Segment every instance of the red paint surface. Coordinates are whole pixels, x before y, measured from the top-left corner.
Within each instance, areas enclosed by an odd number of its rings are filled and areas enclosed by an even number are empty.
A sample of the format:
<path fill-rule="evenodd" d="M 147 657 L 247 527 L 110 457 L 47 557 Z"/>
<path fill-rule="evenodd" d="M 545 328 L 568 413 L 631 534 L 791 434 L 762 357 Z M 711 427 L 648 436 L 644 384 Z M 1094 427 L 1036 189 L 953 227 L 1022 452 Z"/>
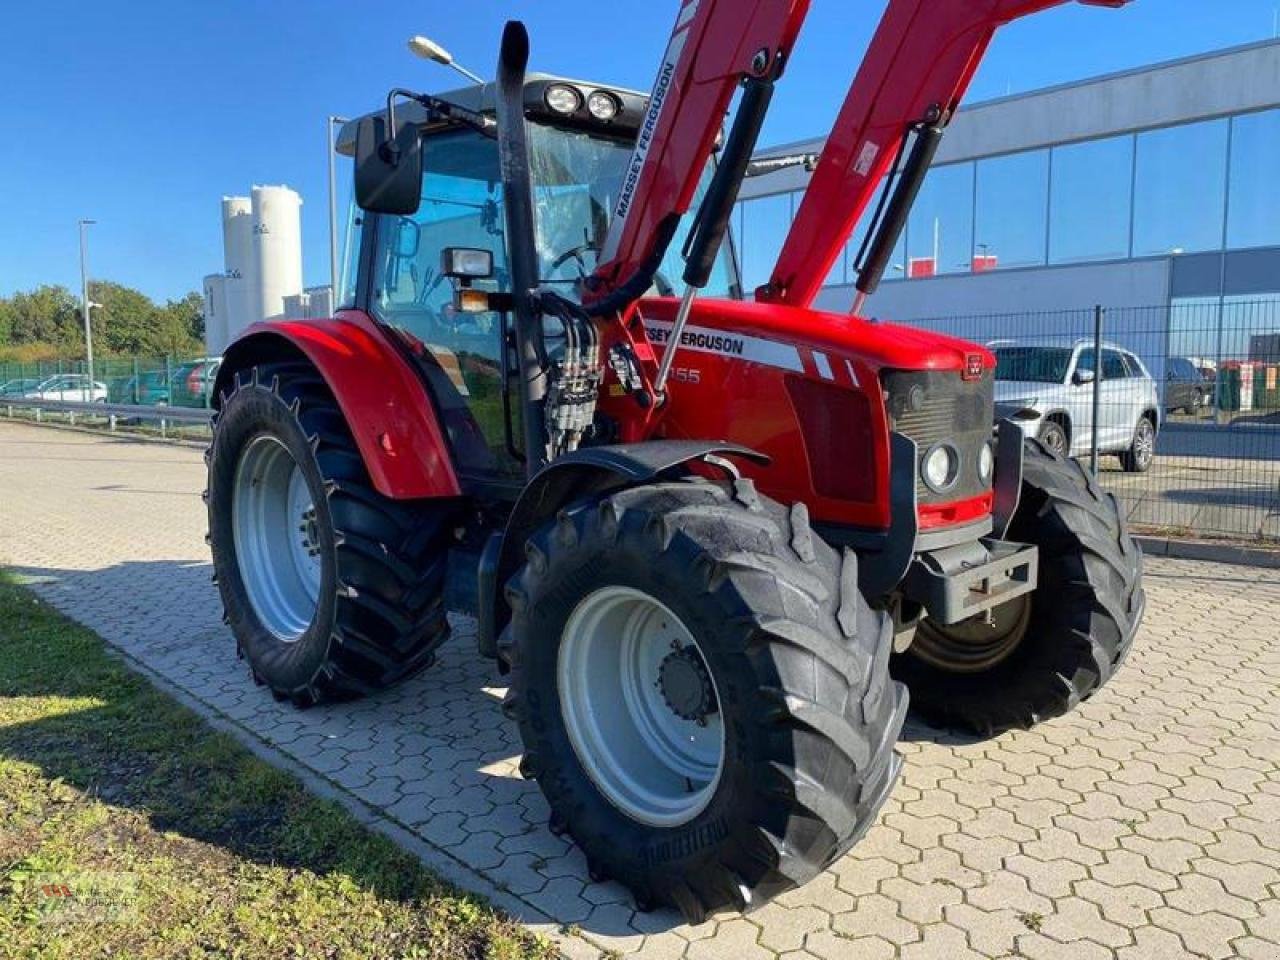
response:
<path fill-rule="evenodd" d="M 424 385 L 383 329 L 361 311 L 341 311 L 334 319 L 269 321 L 250 326 L 227 351 L 223 369 L 230 371 L 241 365 L 240 359 L 264 348 L 270 339 L 283 339 L 300 349 L 316 367 L 334 394 L 377 491 L 391 498 L 404 499 L 460 496 L 461 489 L 448 448 Z"/>

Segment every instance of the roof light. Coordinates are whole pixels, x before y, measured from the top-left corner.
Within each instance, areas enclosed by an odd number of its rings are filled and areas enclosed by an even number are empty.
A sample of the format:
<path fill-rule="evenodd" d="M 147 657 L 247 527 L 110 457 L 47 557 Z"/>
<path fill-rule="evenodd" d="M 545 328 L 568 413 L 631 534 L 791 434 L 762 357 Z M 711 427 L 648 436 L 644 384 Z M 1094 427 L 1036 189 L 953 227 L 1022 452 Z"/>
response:
<path fill-rule="evenodd" d="M 578 110 L 582 104 L 581 96 L 578 91 L 571 87 L 561 84 L 554 84 L 547 88 L 544 97 L 546 104 L 552 111 L 564 115 L 572 114 Z"/>
<path fill-rule="evenodd" d="M 611 121 L 618 115 L 620 108 L 618 100 L 608 92 L 598 90 L 591 93 L 587 100 L 587 109 L 595 119 L 602 121 Z"/>

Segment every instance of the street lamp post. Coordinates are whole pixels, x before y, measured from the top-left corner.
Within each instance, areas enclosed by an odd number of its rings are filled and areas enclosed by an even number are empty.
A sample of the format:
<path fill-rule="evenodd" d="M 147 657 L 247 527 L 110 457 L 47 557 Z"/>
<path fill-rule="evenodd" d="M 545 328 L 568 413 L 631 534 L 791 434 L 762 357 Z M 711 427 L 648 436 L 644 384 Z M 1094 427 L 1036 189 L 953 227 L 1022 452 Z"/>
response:
<path fill-rule="evenodd" d="M 482 77 L 456 62 L 449 51 L 429 38 L 419 35 L 414 35 L 408 42 L 408 46 L 411 52 L 419 58 L 432 61 L 451 68 L 472 82 L 482 84 L 486 82 Z"/>
<path fill-rule="evenodd" d="M 86 241 L 86 227 L 97 223 L 92 219 L 79 219 L 78 224 L 79 228 L 80 260 L 82 287 L 82 311 L 86 348 L 87 371 L 89 396 L 92 397 L 94 369 L 91 322 L 91 309 L 94 305 L 89 296 Z"/>
<path fill-rule="evenodd" d="M 332 308 L 337 308 L 339 293 L 338 289 L 339 279 L 338 225 L 335 148 L 333 137 L 333 128 L 347 122 L 346 118 L 334 115 L 329 115 L 326 124 L 326 141 L 328 172 L 329 210 L 329 228 Z"/>

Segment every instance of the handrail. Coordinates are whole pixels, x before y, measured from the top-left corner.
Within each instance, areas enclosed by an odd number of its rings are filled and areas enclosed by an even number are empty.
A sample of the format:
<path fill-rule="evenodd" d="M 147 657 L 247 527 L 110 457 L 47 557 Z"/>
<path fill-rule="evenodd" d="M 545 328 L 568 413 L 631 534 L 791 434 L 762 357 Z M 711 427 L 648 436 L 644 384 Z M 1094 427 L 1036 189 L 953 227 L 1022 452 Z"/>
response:
<path fill-rule="evenodd" d="M 214 411 L 204 408 L 193 408 L 169 405 L 136 405 L 99 402 L 61 401 L 24 397 L 0 397 L 0 406 L 33 409 L 43 412 L 61 412 L 104 417 L 132 418 L 174 422 L 207 423 L 211 418 Z"/>

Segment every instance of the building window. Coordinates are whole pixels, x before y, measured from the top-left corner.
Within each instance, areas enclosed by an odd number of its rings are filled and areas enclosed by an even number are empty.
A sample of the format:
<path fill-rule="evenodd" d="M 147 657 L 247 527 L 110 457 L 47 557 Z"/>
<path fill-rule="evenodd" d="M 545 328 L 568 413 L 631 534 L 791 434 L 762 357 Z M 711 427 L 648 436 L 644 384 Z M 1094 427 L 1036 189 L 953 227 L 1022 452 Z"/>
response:
<path fill-rule="evenodd" d="M 1276 173 L 1280 168 L 1280 109 L 1234 117 L 1232 130 L 1227 245 L 1229 249 L 1280 245 L 1280 190 L 1276 190 Z"/>
<path fill-rule="evenodd" d="M 1221 249 L 1226 179 L 1228 121 L 1224 119 L 1151 131 L 1137 136 L 1137 151 L 1133 252 L 1135 256 L 1163 255 Z"/>
<path fill-rule="evenodd" d="M 751 199 L 741 203 L 741 227 L 738 239 L 744 296 L 750 298 L 752 291 L 768 282 L 785 238 L 790 228 L 792 216 L 792 194 L 786 193 Z"/>
<path fill-rule="evenodd" d="M 906 240 L 908 255 L 906 264 L 898 264 L 909 279 L 922 278 L 942 274 L 970 272 L 972 262 L 974 163 L 962 163 L 938 167 L 928 173 L 909 218 Z"/>
<path fill-rule="evenodd" d="M 981 160 L 977 166 L 976 220 L 972 266 L 974 273 L 1002 268 L 1037 266 L 1045 263 L 1049 180 L 1049 155 L 1047 149 Z"/>
<path fill-rule="evenodd" d="M 1133 136 L 1121 136 L 1054 148 L 1052 162 L 1049 261 L 1055 264 L 1067 264 L 1087 261 L 1124 259 L 1129 256 L 1134 142 Z"/>

